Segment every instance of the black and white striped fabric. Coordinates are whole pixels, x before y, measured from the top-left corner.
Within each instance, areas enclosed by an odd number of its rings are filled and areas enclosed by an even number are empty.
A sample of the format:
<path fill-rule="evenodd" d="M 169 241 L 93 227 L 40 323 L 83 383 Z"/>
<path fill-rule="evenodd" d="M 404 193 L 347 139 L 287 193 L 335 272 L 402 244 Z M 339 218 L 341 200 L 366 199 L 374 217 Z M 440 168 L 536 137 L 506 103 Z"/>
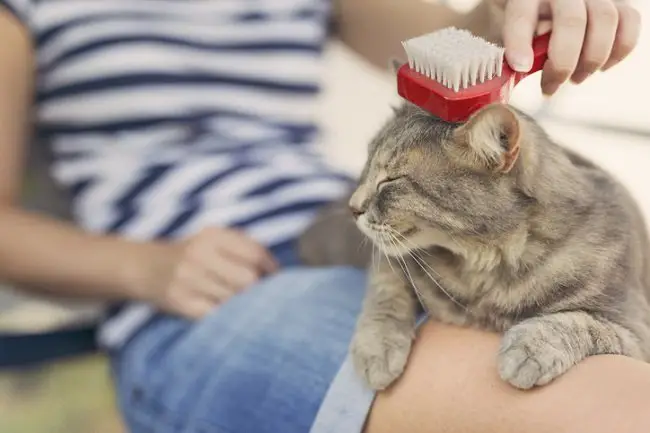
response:
<path fill-rule="evenodd" d="M 37 81 L 34 115 L 39 141 L 50 144 L 54 155 L 53 177 L 73 194 L 73 212 L 81 226 L 92 232 L 115 233 L 137 240 L 186 236 L 208 225 L 238 227 L 270 248 L 292 240 L 306 227 L 318 207 L 341 196 L 349 186 L 349 179 L 325 164 L 314 144 L 317 133 L 314 112 L 318 86 L 321 49 L 326 38 L 329 4 L 326 0 L 0 0 L 31 31 L 36 49 Z M 121 342 L 153 313 L 149 306 L 135 304 L 127 306 L 105 323 L 100 334 L 103 344 L 111 347 Z"/>

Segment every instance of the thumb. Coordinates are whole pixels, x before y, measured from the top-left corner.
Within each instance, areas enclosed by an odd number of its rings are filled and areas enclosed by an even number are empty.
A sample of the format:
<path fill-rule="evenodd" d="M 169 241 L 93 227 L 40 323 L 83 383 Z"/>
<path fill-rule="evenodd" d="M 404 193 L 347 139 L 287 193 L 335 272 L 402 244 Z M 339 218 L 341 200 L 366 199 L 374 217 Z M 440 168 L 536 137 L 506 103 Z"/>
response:
<path fill-rule="evenodd" d="M 532 40 L 536 30 L 539 13 L 540 0 L 510 0 L 506 6 L 504 22 L 503 36 L 506 60 L 512 69 L 519 72 L 528 72 L 532 67 L 533 61 Z"/>
<path fill-rule="evenodd" d="M 196 296 L 191 295 L 179 300 L 177 304 L 171 306 L 171 309 L 187 319 L 194 320 L 199 320 L 211 312 L 217 305 L 214 301 L 207 298 L 207 297 L 196 294 Z"/>

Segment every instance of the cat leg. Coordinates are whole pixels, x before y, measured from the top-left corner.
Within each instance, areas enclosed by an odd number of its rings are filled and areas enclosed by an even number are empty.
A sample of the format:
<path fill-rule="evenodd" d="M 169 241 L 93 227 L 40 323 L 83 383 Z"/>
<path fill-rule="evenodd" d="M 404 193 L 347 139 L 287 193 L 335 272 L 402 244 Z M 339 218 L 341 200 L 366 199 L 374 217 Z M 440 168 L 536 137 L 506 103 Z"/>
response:
<path fill-rule="evenodd" d="M 352 341 L 350 350 L 355 369 L 369 387 L 375 390 L 385 389 L 402 374 L 408 358 L 415 333 L 416 303 L 412 290 L 396 266 L 391 267 L 387 259 L 383 257 L 377 267 L 370 272 L 368 290 Z"/>
<path fill-rule="evenodd" d="M 592 315 L 582 311 L 572 311 L 545 315 L 525 320 L 509 329 L 503 336 L 498 357 L 498 368 L 501 378 L 519 389 L 528 389 L 534 386 L 544 385 L 561 375 L 588 356 L 603 354 L 617 354 L 643 359 L 638 339 L 630 330 L 601 316 Z"/>

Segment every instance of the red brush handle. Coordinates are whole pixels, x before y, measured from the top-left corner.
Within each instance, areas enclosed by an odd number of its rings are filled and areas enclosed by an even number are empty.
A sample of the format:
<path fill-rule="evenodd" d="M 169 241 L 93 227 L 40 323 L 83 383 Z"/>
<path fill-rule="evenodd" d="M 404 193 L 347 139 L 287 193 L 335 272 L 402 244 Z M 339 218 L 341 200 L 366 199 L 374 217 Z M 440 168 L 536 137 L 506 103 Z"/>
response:
<path fill-rule="evenodd" d="M 548 58 L 548 52 L 551 34 L 549 31 L 548 33 L 535 37 L 532 44 L 533 54 L 533 64 L 531 70 L 525 73 L 520 72 L 516 72 L 515 85 L 524 78 L 543 69 L 545 63 Z"/>
<path fill-rule="evenodd" d="M 534 55 L 533 65 L 530 71 L 523 73 L 513 71 L 504 60 L 502 75 L 457 92 L 444 86 L 438 82 L 410 68 L 408 64 L 403 65 L 397 72 L 397 89 L 400 96 L 423 109 L 448 122 L 464 122 L 474 113 L 485 106 L 495 102 L 505 103 L 509 101 L 513 87 L 525 77 L 541 70 L 547 59 L 547 55 L 551 33 L 535 37 L 532 44 Z"/>

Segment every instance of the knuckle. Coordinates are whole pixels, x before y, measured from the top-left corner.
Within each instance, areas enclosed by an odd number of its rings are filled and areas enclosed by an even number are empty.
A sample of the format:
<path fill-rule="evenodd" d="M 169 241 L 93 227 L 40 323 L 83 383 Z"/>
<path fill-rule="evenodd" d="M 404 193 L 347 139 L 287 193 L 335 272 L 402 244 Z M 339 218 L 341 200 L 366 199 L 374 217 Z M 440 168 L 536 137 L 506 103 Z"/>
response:
<path fill-rule="evenodd" d="M 561 27 L 572 29 L 583 29 L 586 25 L 587 19 L 586 21 L 586 16 L 576 13 L 569 14 L 563 15 L 557 18 L 557 24 Z"/>
<path fill-rule="evenodd" d="M 173 274 L 173 282 L 171 286 L 174 286 L 176 282 L 187 280 L 188 276 L 192 274 L 192 266 L 188 263 L 182 260 L 176 267 Z"/>
<path fill-rule="evenodd" d="M 607 24 L 611 26 L 615 26 L 618 22 L 619 14 L 618 10 L 612 2 L 608 1 L 595 2 L 595 3 L 592 7 L 592 14 L 594 19 Z"/>
<path fill-rule="evenodd" d="M 199 234 L 209 234 L 218 232 L 219 230 L 217 227 L 213 226 L 207 226 L 200 229 Z"/>
<path fill-rule="evenodd" d="M 642 15 L 638 9 L 626 3 L 621 3 L 618 10 L 619 15 L 625 15 L 625 18 L 630 21 L 630 24 L 640 26 L 642 19 Z"/>
<path fill-rule="evenodd" d="M 257 246 L 252 249 L 251 254 L 252 259 L 256 262 L 255 263 L 259 264 L 263 263 L 266 259 L 267 258 L 267 254 L 266 250 L 262 247 L 261 246 Z"/>
<path fill-rule="evenodd" d="M 220 228 L 212 226 L 208 226 L 210 227 L 205 227 L 198 232 L 197 237 L 200 241 L 209 242 L 219 238 L 222 232 Z"/>
<path fill-rule="evenodd" d="M 187 260 L 193 260 L 202 256 L 203 254 L 204 246 L 202 242 L 194 241 L 188 244 L 185 249 L 182 259 L 183 262 Z"/>
<path fill-rule="evenodd" d="M 240 280 L 242 285 L 244 286 L 248 286 L 254 284 L 259 278 L 259 276 L 257 272 L 250 269 L 245 269 L 247 270 L 242 270 L 240 274 Z"/>

